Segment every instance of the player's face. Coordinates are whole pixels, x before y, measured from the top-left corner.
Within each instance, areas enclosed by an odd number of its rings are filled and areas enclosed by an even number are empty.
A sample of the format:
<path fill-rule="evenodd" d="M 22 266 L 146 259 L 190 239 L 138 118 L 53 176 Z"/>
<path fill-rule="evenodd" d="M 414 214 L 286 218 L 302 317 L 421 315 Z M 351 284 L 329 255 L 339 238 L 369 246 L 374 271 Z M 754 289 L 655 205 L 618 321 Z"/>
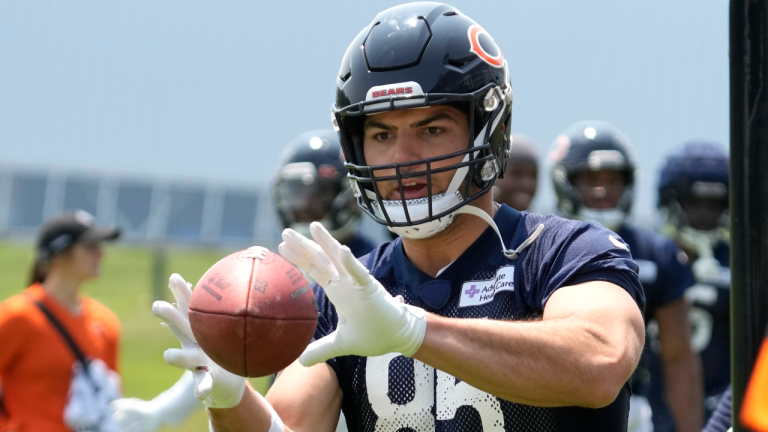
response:
<path fill-rule="evenodd" d="M 293 209 L 292 214 L 294 222 L 301 223 L 309 223 L 322 220 L 325 217 L 326 213 L 324 206 L 314 205 L 316 206 L 308 205 L 306 206 L 298 207 Z"/>
<path fill-rule="evenodd" d="M 439 156 L 467 149 L 469 144 L 468 122 L 466 116 L 456 108 L 444 105 L 420 109 L 395 110 L 370 116 L 366 121 L 364 129 L 364 152 L 367 165 L 380 165 L 407 162 Z M 396 180 L 376 182 L 382 197 L 387 200 L 412 199 L 426 197 L 428 192 L 426 176 L 402 179 L 404 196 L 401 196 Z M 432 174 L 432 196 L 446 191 L 456 170 Z M 431 170 L 460 163 L 463 155 L 431 163 Z M 400 174 L 426 171 L 426 163 L 400 168 Z M 373 170 L 376 177 L 395 175 L 395 169 Z"/>
<path fill-rule="evenodd" d="M 715 229 L 719 225 L 720 219 L 728 207 L 728 202 L 727 198 L 716 198 L 691 196 L 680 201 L 682 210 L 686 215 L 690 227 L 699 230 L 707 231 Z"/>
<path fill-rule="evenodd" d="M 325 217 L 334 199 L 339 192 L 338 187 L 334 184 L 320 182 L 316 180 L 314 183 L 307 185 L 299 181 L 285 182 L 279 186 L 279 205 L 281 205 L 284 211 L 290 212 L 293 221 L 297 223 L 308 223 L 321 220 Z"/>
<path fill-rule="evenodd" d="M 609 209 L 617 207 L 621 198 L 626 182 L 625 176 L 619 171 L 609 170 L 595 171 L 584 172 L 576 175 L 572 178 L 571 182 L 581 195 L 584 203 L 588 208 L 597 209 Z"/>
<path fill-rule="evenodd" d="M 505 203 L 510 206 L 518 210 L 526 210 L 530 205 L 535 195 L 537 188 L 537 184 L 538 170 L 536 165 L 529 161 L 523 161 L 515 162 L 510 160 L 505 177 L 502 179 L 497 179 L 494 188 L 494 200 L 501 203 Z"/>

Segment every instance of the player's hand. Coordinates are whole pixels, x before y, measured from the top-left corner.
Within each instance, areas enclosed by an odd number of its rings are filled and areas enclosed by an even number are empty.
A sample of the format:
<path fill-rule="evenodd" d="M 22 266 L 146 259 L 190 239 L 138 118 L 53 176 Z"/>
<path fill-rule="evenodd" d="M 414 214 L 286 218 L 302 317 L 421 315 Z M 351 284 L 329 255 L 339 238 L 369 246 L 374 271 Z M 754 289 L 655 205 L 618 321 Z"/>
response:
<path fill-rule="evenodd" d="M 352 254 L 348 248 L 338 243 L 320 223 L 314 222 L 310 227 L 314 242 L 291 229 L 284 230 L 282 236 L 284 242 L 279 245 L 279 251 L 282 256 L 301 268 L 324 288 L 327 296 L 336 308 L 339 318 L 338 327 L 333 333 L 309 345 L 299 359 L 304 366 L 310 366 L 334 357 L 346 355 L 377 356 L 393 352 L 399 352 L 406 356 L 413 356 L 422 344 L 426 330 L 426 313 L 423 309 L 405 304 L 392 297 L 385 289 Z"/>
<path fill-rule="evenodd" d="M 154 432 L 161 426 L 162 420 L 151 402 L 135 398 L 122 398 L 111 402 L 110 407 L 114 413 L 113 417 L 121 432 Z"/>
<path fill-rule="evenodd" d="M 189 302 L 192 294 L 191 287 L 179 274 L 172 274 L 169 286 L 173 293 L 176 300 L 176 306 L 163 301 L 156 301 L 153 305 L 153 314 L 163 320 L 165 324 L 181 343 L 182 349 L 169 349 L 165 351 L 164 356 L 166 362 L 173 366 L 192 371 L 195 381 L 194 395 L 208 408 L 230 408 L 239 404 L 245 389 L 246 380 L 225 370 L 212 361 L 198 345 L 191 330 L 188 315 Z"/>

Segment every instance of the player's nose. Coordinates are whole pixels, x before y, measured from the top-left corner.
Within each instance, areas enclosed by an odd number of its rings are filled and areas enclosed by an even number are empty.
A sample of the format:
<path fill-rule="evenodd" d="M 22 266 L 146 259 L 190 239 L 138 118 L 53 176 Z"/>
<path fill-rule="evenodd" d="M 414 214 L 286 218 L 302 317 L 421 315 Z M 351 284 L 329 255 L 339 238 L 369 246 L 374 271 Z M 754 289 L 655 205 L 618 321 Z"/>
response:
<path fill-rule="evenodd" d="M 414 134 L 410 133 L 400 133 L 394 145 L 393 163 L 401 163 L 415 161 L 423 158 L 421 155 L 421 147 L 420 142 Z"/>

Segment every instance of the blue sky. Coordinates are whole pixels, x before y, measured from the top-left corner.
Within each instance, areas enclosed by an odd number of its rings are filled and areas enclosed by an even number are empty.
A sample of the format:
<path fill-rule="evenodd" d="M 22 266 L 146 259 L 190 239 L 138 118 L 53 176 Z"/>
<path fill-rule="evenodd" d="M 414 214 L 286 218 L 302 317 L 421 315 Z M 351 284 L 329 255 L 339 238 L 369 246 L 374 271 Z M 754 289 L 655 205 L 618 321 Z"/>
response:
<path fill-rule="evenodd" d="M 335 77 L 342 55 L 351 40 L 379 11 L 400 2 L 331 0 L 290 2 L 145 0 L 60 2 L 8 0 L 0 3 L 0 162 L 18 165 L 221 181 L 238 184 L 265 184 L 271 177 L 282 146 L 304 130 L 329 127 L 329 107 L 333 101 Z M 704 138 L 728 145 L 728 2 L 683 0 L 630 2 L 603 0 L 567 1 L 506 1 L 457 1 L 452 3 L 480 24 L 495 38 L 509 63 L 514 91 L 513 131 L 531 136 L 543 156 L 556 135 L 574 121 L 595 118 L 612 122 L 633 139 L 642 171 L 636 208 L 641 214 L 652 211 L 657 170 L 664 154 L 687 139 Z M 546 180 L 540 206 L 550 199 Z"/>

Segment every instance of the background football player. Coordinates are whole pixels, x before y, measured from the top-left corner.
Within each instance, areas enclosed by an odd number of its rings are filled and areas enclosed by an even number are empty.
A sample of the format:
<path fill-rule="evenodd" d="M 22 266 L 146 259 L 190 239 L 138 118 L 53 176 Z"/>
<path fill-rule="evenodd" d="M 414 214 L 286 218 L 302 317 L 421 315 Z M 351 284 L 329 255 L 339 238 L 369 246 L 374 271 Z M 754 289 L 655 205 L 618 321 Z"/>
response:
<path fill-rule="evenodd" d="M 505 57 L 487 32 L 455 8 L 437 3 L 412 3 L 384 10 L 353 40 L 342 60 L 333 115 L 350 169 L 353 191 L 363 211 L 401 236 L 377 248 L 360 262 L 319 223 L 309 225 L 313 241 L 288 228 L 278 251 L 314 278 L 320 316 L 314 341 L 294 364 L 282 371 L 264 400 L 241 379 L 218 368 L 196 345 L 184 312 L 190 289 L 177 274 L 171 279 L 179 307 L 157 301 L 152 311 L 166 321 L 183 346 L 165 352 L 168 363 L 194 371 L 197 395 L 207 406 L 215 430 L 283 431 L 287 430 L 332 431 L 342 408 L 351 430 L 536 431 L 625 430 L 630 391 L 627 382 L 639 359 L 644 337 L 642 288 L 625 242 L 600 225 L 520 212 L 494 203 L 489 192 L 497 176 L 504 172 L 509 144 L 512 94 Z"/>
<path fill-rule="evenodd" d="M 521 211 L 528 210 L 536 194 L 538 183 L 538 158 L 536 150 L 527 137 L 517 134 L 512 134 L 511 138 L 513 143 L 507 165 L 505 176 L 496 180 L 493 189 L 494 201 L 506 204 L 515 209 Z"/>
<path fill-rule="evenodd" d="M 556 138 L 551 156 L 553 160 L 552 177 L 560 212 L 567 217 L 582 220 L 595 220 L 619 234 L 629 245 L 633 257 L 640 267 L 639 275 L 645 291 L 646 301 L 645 317 L 647 322 L 654 321 L 661 344 L 660 355 L 666 380 L 666 395 L 680 431 L 700 431 L 703 419 L 701 404 L 702 398 L 701 367 L 699 359 L 690 347 L 690 328 L 687 321 L 688 306 L 684 298 L 685 289 L 694 284 L 691 270 L 677 246 L 666 238 L 633 226 L 626 221 L 631 209 L 637 168 L 629 139 L 619 130 L 608 123 L 600 121 L 583 121 L 570 126 Z M 651 432 L 652 428 L 648 399 L 650 382 L 647 353 L 633 377 L 632 414 L 630 418 L 630 430 Z"/>
<path fill-rule="evenodd" d="M 346 177 L 347 170 L 344 166 L 343 156 L 337 132 L 331 130 L 316 130 L 303 133 L 289 143 L 280 160 L 275 178 L 273 196 L 275 206 L 284 228 L 290 228 L 308 237 L 310 222 L 318 221 L 341 243 L 349 248 L 356 257 L 364 256 L 377 245 L 358 230 L 361 213 Z"/>
<path fill-rule="evenodd" d="M 700 354 L 703 368 L 706 417 L 710 415 L 722 393 L 730 382 L 730 260 L 728 198 L 728 185 L 729 161 L 727 153 L 717 144 L 697 141 L 688 143 L 667 156 L 660 173 L 658 188 L 658 205 L 665 222 L 662 232 L 674 240 L 686 253 L 692 263 L 696 284 L 686 292 L 686 297 L 691 304 L 690 321 L 693 327 L 692 345 Z M 652 399 L 655 423 L 659 432 L 672 430 L 664 415 L 664 406 L 656 406 L 657 397 Z M 658 393 L 661 383 L 654 379 L 651 392 Z M 652 361 L 652 368 L 657 367 Z"/>

